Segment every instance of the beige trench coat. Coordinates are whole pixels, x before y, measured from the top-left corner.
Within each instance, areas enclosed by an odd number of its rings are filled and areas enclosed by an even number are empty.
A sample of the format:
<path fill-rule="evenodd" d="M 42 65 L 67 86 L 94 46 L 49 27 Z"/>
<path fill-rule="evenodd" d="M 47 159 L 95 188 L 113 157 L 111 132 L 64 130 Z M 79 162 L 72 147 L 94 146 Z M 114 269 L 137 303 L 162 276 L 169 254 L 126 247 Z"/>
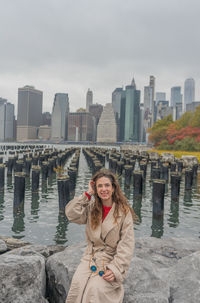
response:
<path fill-rule="evenodd" d="M 91 228 L 89 215 L 91 206 L 94 201 L 88 199 L 84 193 L 81 197 L 76 197 L 68 203 L 65 210 L 67 218 L 72 222 L 80 224 L 86 224 L 86 236 L 88 245 L 80 263 L 73 277 L 70 289 L 67 298 L 66 303 L 119 303 L 123 302 L 124 290 L 122 283 L 126 275 L 133 254 L 134 246 L 134 239 L 133 220 L 130 210 L 126 216 L 123 212 L 120 212 L 115 224 L 113 215 L 115 207 L 115 203 L 102 223 L 94 230 Z M 116 278 L 114 282 L 109 282 L 105 280 L 97 274 L 91 272 L 90 267 L 92 265 L 96 265 L 98 270 L 108 269 L 112 270 Z M 93 263 L 92 258 L 95 257 L 95 264 Z"/>

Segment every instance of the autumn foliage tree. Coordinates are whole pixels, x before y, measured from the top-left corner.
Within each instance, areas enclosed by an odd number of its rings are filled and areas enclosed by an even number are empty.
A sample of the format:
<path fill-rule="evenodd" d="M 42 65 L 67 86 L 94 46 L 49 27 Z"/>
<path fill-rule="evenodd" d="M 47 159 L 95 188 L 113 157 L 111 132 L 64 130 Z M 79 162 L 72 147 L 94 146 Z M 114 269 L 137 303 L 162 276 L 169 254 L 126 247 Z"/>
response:
<path fill-rule="evenodd" d="M 180 119 L 174 122 L 173 123 L 171 115 L 161 120 L 157 121 L 153 126 L 153 127 L 149 129 L 149 140 L 159 149 L 177 150 L 194 151 L 200 151 L 200 106 L 198 106 L 194 112 L 188 112 L 184 113 Z"/>

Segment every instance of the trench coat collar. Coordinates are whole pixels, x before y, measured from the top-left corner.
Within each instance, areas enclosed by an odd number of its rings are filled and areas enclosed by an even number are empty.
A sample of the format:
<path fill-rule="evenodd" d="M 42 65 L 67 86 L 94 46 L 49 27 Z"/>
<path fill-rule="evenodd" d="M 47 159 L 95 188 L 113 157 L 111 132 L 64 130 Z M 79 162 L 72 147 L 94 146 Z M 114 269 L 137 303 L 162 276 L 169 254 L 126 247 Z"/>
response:
<path fill-rule="evenodd" d="M 119 209 L 118 219 L 117 217 L 117 222 L 114 222 L 114 216 L 113 216 L 115 209 L 116 205 L 115 202 L 114 202 L 111 209 L 110 210 L 103 222 L 101 222 L 101 235 L 103 240 L 105 239 L 109 231 L 113 229 L 119 222 L 122 215 L 122 211 L 120 210 Z"/>

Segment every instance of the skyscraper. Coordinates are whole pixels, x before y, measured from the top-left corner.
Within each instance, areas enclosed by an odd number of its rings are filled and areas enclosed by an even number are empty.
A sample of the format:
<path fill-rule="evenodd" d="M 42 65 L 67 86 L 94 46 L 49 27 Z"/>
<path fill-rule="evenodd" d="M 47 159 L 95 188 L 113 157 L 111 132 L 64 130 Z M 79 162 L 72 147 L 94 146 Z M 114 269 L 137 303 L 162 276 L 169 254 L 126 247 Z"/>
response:
<path fill-rule="evenodd" d="M 115 116 L 117 127 L 117 141 L 121 141 L 120 138 L 120 125 L 121 109 L 121 103 L 123 91 L 123 88 L 117 88 L 113 91 L 112 96 L 112 105 L 114 110 Z"/>
<path fill-rule="evenodd" d="M 182 99 L 181 88 L 180 86 L 174 86 L 176 87 L 172 87 L 171 90 L 171 95 L 170 102 L 172 107 L 175 107 L 177 104 L 182 103 Z"/>
<path fill-rule="evenodd" d="M 160 101 L 166 101 L 166 93 L 162 92 L 156 92 L 156 104 Z"/>
<path fill-rule="evenodd" d="M 193 103 L 191 102 L 195 101 L 195 82 L 193 78 L 189 78 L 185 80 L 184 87 L 184 104 L 183 109 L 185 113 L 186 110 L 186 104 Z"/>
<path fill-rule="evenodd" d="M 68 94 L 64 93 L 56 93 L 54 99 L 51 122 L 51 138 L 54 140 L 67 140 L 68 126 L 69 104 L 69 101 Z"/>
<path fill-rule="evenodd" d="M 37 137 L 37 131 L 38 127 L 42 124 L 42 111 L 43 95 L 42 91 L 37 90 L 32 86 L 24 86 L 23 88 L 19 88 L 18 91 L 18 106 L 17 129 L 17 140 L 22 141 L 32 139 L 36 139 Z"/>
<path fill-rule="evenodd" d="M 140 91 L 135 89 L 137 88 L 136 87 L 135 82 L 132 81 L 132 85 L 130 85 L 126 86 L 126 91 L 125 89 L 126 94 L 125 111 L 125 116 L 124 137 L 124 141 L 128 141 L 139 142 L 140 136 L 140 130 L 139 132 L 140 124 Z"/>
<path fill-rule="evenodd" d="M 89 112 L 89 106 L 93 104 L 93 93 L 89 88 L 86 95 L 86 111 Z"/>
<path fill-rule="evenodd" d="M 15 121 L 14 112 L 14 105 L 6 101 L 8 100 L 1 98 L 0 99 L 0 141 L 13 141 L 14 139 L 14 119 Z"/>

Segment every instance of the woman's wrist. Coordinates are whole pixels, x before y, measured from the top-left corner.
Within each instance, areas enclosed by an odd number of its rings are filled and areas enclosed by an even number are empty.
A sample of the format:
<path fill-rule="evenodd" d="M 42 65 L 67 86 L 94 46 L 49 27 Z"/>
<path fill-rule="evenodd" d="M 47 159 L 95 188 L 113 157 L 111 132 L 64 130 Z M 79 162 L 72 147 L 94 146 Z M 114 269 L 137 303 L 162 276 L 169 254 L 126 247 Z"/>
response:
<path fill-rule="evenodd" d="M 89 200 L 91 199 L 91 195 L 89 191 L 86 191 L 85 194 Z"/>

